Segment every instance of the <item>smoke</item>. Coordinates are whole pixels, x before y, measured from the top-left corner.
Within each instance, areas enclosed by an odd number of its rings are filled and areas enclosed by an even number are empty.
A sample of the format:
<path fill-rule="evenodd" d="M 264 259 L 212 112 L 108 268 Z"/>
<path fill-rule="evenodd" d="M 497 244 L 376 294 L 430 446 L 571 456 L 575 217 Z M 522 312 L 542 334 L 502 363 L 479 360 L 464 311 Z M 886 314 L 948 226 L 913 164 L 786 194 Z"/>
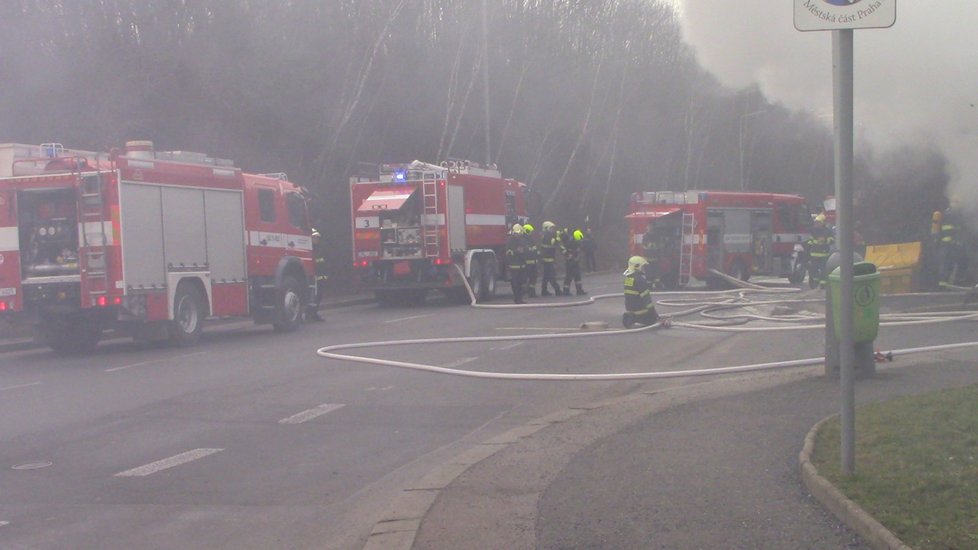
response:
<path fill-rule="evenodd" d="M 948 193 L 969 210 L 978 211 L 978 66 L 974 57 L 978 54 L 978 33 L 974 29 L 978 8 L 974 0 L 897 0 L 897 23 L 890 29 L 854 30 L 854 119 L 857 143 L 881 153 L 907 147 L 922 151 L 937 150 L 948 159 L 951 180 Z M 808 111 L 830 125 L 832 109 L 832 32 L 799 32 L 793 28 L 793 2 L 786 0 L 673 0 L 679 11 L 684 37 L 694 49 L 701 64 L 728 86 L 738 88 L 757 85 L 770 100 L 794 109 Z"/>

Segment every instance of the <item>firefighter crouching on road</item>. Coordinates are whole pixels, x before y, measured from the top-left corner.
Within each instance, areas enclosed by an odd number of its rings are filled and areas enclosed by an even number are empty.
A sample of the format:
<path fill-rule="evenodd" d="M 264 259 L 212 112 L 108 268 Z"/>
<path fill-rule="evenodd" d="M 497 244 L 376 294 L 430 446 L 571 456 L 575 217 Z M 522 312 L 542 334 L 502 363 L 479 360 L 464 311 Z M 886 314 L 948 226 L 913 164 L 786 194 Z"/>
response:
<path fill-rule="evenodd" d="M 506 245 L 506 255 L 507 265 L 513 296 L 514 303 L 519 304 L 525 303 L 523 298 L 525 287 L 526 249 L 526 243 L 523 233 L 523 226 L 518 223 L 513 225 L 509 238 Z"/>
<path fill-rule="evenodd" d="M 541 296 L 551 296 L 548 287 L 553 288 L 553 294 L 559 296 L 563 294 L 562 290 L 557 281 L 556 272 L 556 256 L 559 243 L 559 239 L 555 224 L 549 221 L 545 221 L 542 226 L 543 230 L 539 247 L 539 261 L 543 268 L 542 275 Z"/>
<path fill-rule="evenodd" d="M 632 256 L 628 262 L 628 267 L 624 274 L 624 292 L 626 312 L 623 314 L 622 321 L 625 328 L 632 328 L 635 324 L 650 325 L 655 323 L 659 318 L 652 302 L 651 293 L 651 286 L 643 271 L 648 262 L 642 256 Z"/>
<path fill-rule="evenodd" d="M 326 262 L 320 244 L 320 233 L 314 228 L 311 234 L 313 249 L 313 253 L 315 260 L 316 286 L 316 294 L 310 300 L 306 312 L 306 320 L 319 322 L 323 320 L 318 311 L 322 298 L 325 292 L 325 284 L 328 278 L 326 267 Z"/>
<path fill-rule="evenodd" d="M 566 296 L 570 294 L 570 282 L 574 281 L 576 288 L 576 295 L 587 295 L 582 286 L 580 268 L 581 242 L 583 239 L 583 232 L 580 230 L 575 230 L 572 235 L 564 235 L 563 248 L 565 264 L 565 276 L 563 284 L 563 292 Z"/>
<path fill-rule="evenodd" d="M 523 226 L 524 236 L 526 244 L 526 272 L 525 276 L 526 284 L 526 293 L 528 297 L 536 297 L 536 291 L 535 287 L 538 273 L 538 263 L 539 255 L 534 233 L 534 229 L 532 225 L 528 223 Z"/>

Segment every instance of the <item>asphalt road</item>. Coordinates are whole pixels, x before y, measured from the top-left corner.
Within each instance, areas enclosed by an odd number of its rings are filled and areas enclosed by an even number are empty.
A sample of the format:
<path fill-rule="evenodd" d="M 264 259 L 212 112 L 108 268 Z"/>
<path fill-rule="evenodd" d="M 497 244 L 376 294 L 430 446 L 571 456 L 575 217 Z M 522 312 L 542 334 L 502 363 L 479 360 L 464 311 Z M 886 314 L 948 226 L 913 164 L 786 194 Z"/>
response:
<path fill-rule="evenodd" d="M 329 344 L 448 336 L 534 334 L 547 330 L 574 331 L 585 321 L 619 322 L 622 303 L 615 299 L 575 308 L 503 310 L 476 310 L 433 300 L 418 308 L 351 307 L 326 311 L 327 322 L 305 326 L 294 334 L 275 334 L 264 328 L 233 324 L 207 331 L 200 346 L 186 349 L 155 348 L 122 341 L 103 343 L 92 357 L 63 358 L 41 349 L 0 354 L 0 548 L 359 548 L 403 488 L 466 449 L 541 416 L 602 400 L 690 383 L 699 379 L 572 383 L 478 380 L 329 360 L 314 355 L 317 348 Z M 821 336 L 812 332 L 743 335 L 673 329 L 629 335 L 547 341 L 431 345 L 363 350 L 364 354 L 443 366 L 505 372 L 610 372 L 684 369 L 820 356 Z M 607 273 L 584 281 L 592 293 L 619 292 L 619 276 Z M 922 330 L 899 331 L 899 345 L 922 345 L 932 340 Z"/>

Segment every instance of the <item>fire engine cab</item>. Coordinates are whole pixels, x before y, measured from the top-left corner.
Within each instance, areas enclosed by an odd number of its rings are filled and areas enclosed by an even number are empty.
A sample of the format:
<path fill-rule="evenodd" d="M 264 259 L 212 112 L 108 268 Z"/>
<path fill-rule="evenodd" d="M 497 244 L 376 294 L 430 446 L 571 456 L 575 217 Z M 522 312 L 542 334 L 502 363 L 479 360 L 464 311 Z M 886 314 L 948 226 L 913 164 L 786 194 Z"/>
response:
<path fill-rule="evenodd" d="M 462 301 L 468 296 L 462 277 L 466 277 L 479 302 L 493 298 L 497 281 L 503 277 L 505 244 L 512 224 L 525 222 L 524 184 L 512 179 L 504 179 L 495 167 L 481 167 L 468 161 L 450 160 L 437 165 L 418 161 L 402 164 L 383 164 L 378 177 L 351 177 L 351 205 L 353 228 L 353 262 L 367 288 L 372 289 L 381 304 L 422 302 L 431 289 L 439 290 Z"/>
<path fill-rule="evenodd" d="M 723 286 L 723 280 L 717 272 L 745 281 L 752 275 L 792 276 L 792 255 L 796 244 L 804 243 L 810 237 L 812 220 L 803 197 L 796 195 L 745 192 L 707 191 L 670 192 L 669 191 L 633 193 L 630 203 L 630 212 L 626 217 L 630 235 L 630 255 L 653 256 L 662 285 L 668 289 L 687 284 L 693 279 L 703 280 L 711 287 Z M 653 253 L 648 250 L 648 239 L 652 239 Z"/>
<path fill-rule="evenodd" d="M 310 231 L 303 191 L 280 174 L 256 175 L 244 173 L 230 161 L 184 151 L 155 151 L 152 142 L 136 141 L 108 154 L 66 149 L 59 144 L 28 145 L 0 144 L 0 315 L 13 322 L 31 322 L 39 339 L 59 352 L 85 352 L 95 347 L 105 329 L 113 328 L 143 340 L 168 340 L 179 346 L 197 343 L 205 317 L 252 316 L 257 323 L 273 324 L 277 330 L 294 330 L 302 318 L 303 306 L 316 290 Z"/>

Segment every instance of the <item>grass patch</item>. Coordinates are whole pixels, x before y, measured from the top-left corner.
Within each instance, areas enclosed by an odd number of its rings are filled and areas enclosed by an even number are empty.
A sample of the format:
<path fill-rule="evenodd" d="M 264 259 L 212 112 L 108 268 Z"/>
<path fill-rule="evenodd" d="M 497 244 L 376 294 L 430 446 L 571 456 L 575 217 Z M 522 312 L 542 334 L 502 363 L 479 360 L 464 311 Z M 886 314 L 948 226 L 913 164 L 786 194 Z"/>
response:
<path fill-rule="evenodd" d="M 934 549 L 959 550 L 978 548 L 978 384 L 924 395 L 905 397 L 861 407 L 856 412 L 855 474 L 843 477 L 840 466 L 840 426 L 838 418 L 825 423 L 817 435 L 812 461 L 822 475 L 907 544 L 918 550 Z"/>

